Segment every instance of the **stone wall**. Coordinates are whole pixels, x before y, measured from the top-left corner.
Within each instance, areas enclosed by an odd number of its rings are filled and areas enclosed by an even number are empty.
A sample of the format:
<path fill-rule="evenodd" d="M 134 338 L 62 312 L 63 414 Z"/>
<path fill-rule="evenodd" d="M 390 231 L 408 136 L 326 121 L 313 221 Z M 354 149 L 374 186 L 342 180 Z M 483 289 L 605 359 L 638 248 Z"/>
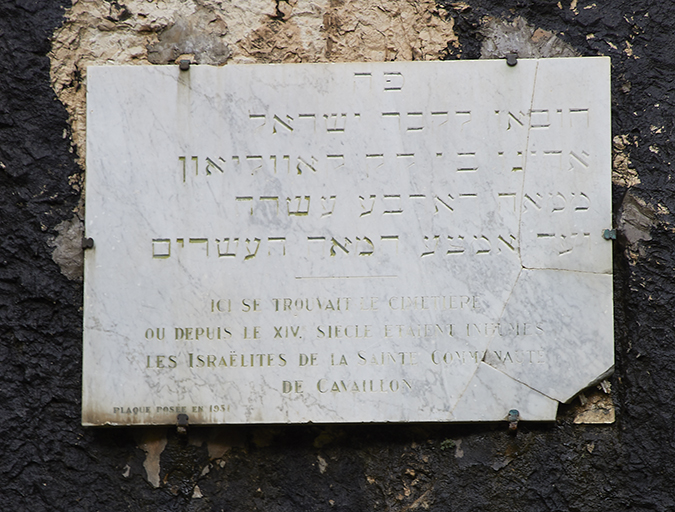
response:
<path fill-rule="evenodd" d="M 675 356 L 672 312 L 675 299 L 671 170 L 675 71 L 674 6 L 665 2 L 612 0 L 602 5 L 586 1 L 473 0 L 469 2 L 338 0 L 253 1 L 189 0 L 88 0 L 64 8 L 52 0 L 8 0 L 0 4 L 0 354 L 0 483 L 3 510 L 197 510 L 365 510 L 540 511 L 673 510 L 675 502 L 670 486 L 675 474 L 672 418 L 675 401 Z M 522 57 L 605 55 L 612 57 L 613 202 L 618 238 L 615 244 L 615 305 L 616 371 L 613 377 L 561 407 L 556 424 L 520 424 L 514 436 L 504 424 L 190 427 L 184 436 L 172 428 L 86 429 L 80 426 L 82 267 L 82 238 L 86 67 L 90 64 L 164 64 L 185 56 L 201 64 L 499 58 L 514 49 Z"/>

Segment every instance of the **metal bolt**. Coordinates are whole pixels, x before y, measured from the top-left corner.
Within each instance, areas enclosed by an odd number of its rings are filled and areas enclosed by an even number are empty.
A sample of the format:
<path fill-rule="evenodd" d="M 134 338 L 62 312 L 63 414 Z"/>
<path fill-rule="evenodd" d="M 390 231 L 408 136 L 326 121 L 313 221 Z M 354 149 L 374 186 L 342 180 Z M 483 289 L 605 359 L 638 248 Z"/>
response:
<path fill-rule="evenodd" d="M 183 435 L 187 433 L 188 422 L 189 418 L 188 415 L 184 414 L 178 414 L 177 417 L 177 433 Z"/>
<path fill-rule="evenodd" d="M 614 229 L 605 229 L 603 232 L 603 238 L 607 240 L 613 239 L 614 241 L 616 238 L 616 230 Z"/>
<path fill-rule="evenodd" d="M 517 429 L 519 418 L 519 411 L 515 409 L 511 409 L 508 414 L 507 419 L 509 422 L 509 430 L 514 433 Z"/>
<path fill-rule="evenodd" d="M 190 60 L 186 59 L 181 59 L 179 63 L 179 69 L 182 71 L 188 71 L 190 67 Z"/>
<path fill-rule="evenodd" d="M 82 241 L 82 248 L 85 249 L 90 249 L 94 247 L 94 242 L 93 238 L 84 237 Z"/>
<path fill-rule="evenodd" d="M 514 52 L 510 52 L 506 56 L 507 65 L 512 67 L 517 65 L 517 62 L 518 54 Z"/>

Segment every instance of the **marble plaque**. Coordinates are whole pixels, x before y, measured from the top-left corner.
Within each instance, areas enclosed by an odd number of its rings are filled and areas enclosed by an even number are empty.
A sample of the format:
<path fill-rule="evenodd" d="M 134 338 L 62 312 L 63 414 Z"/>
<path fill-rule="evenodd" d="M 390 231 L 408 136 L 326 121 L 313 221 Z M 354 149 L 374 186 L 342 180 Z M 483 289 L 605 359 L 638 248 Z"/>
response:
<path fill-rule="evenodd" d="M 95 241 L 85 260 L 83 425 L 175 424 L 179 413 L 188 415 L 190 424 L 228 423 L 498 421 L 517 408 L 522 420 L 554 420 L 557 406 L 613 369 L 612 244 L 602 233 L 612 226 L 610 188 L 610 59 L 604 58 L 521 60 L 512 68 L 503 61 L 197 66 L 181 72 L 178 67 L 88 67 L 87 124 L 86 235 Z"/>

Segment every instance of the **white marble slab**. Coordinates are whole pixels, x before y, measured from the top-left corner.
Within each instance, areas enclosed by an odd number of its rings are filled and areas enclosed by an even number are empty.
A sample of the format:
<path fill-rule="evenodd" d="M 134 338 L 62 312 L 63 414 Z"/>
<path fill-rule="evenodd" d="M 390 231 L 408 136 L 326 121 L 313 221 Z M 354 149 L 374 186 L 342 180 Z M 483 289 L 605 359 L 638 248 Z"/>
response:
<path fill-rule="evenodd" d="M 85 258 L 83 425 L 171 424 L 184 412 L 191 424 L 321 422 L 496 421 L 517 408 L 525 420 L 554 420 L 557 405 L 613 369 L 611 245 L 601 234 L 611 226 L 609 58 L 522 60 L 513 68 L 501 61 L 193 67 L 92 67 L 88 68 L 86 234 L 96 242 Z"/>

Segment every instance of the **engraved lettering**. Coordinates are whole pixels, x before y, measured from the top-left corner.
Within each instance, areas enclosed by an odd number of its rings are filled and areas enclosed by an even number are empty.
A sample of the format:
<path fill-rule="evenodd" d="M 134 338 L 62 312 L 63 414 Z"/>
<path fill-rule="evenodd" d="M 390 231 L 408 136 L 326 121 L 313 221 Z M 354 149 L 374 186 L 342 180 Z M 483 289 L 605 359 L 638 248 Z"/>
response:
<path fill-rule="evenodd" d="M 414 153 L 396 153 L 396 158 L 404 163 L 406 168 L 408 168 L 414 165 Z"/>
<path fill-rule="evenodd" d="M 178 158 L 181 163 L 181 167 L 183 179 L 183 183 L 184 182 L 186 181 L 187 171 L 187 167 L 186 156 L 179 156 Z M 192 156 L 190 161 L 194 162 L 195 175 L 198 175 L 198 157 L 196 156 Z"/>
<path fill-rule="evenodd" d="M 371 195 L 369 196 L 370 204 L 368 207 L 365 204 L 366 199 L 362 196 L 359 196 L 359 197 L 361 204 L 361 208 L 365 211 L 361 212 L 360 217 L 371 214 L 372 213 L 376 197 L 376 195 Z"/>
<path fill-rule="evenodd" d="M 311 126 L 312 132 L 316 132 L 316 118 L 315 114 L 299 114 L 298 117 L 299 120 L 311 120 Z"/>
<path fill-rule="evenodd" d="M 326 242 L 326 237 L 320 236 L 308 236 L 307 239 L 308 242 L 321 242 L 322 244 Z M 308 247 L 308 254 L 312 255 L 311 254 L 311 250 L 314 244 L 309 244 Z"/>
<path fill-rule="evenodd" d="M 367 83 L 368 90 L 370 89 L 372 82 L 372 74 L 369 72 L 354 72 L 354 89 L 356 89 L 359 84 L 363 84 Z"/>
<path fill-rule="evenodd" d="M 286 162 L 286 172 L 290 174 L 290 156 L 288 155 L 282 155 L 282 160 Z M 275 155 L 271 155 L 269 160 L 272 160 L 273 164 L 273 170 L 274 174 L 277 174 L 277 156 Z"/>
<path fill-rule="evenodd" d="M 449 111 L 431 111 L 431 124 L 433 129 L 439 128 L 447 123 L 449 118 Z"/>
<path fill-rule="evenodd" d="M 400 113 L 398 112 L 382 112 L 382 117 L 385 118 L 391 118 L 396 119 L 397 122 L 399 122 L 400 118 Z"/>
<path fill-rule="evenodd" d="M 302 209 L 303 196 L 297 196 L 293 199 L 287 196 L 287 210 L 288 216 L 306 216 L 309 214 L 310 202 L 310 195 L 304 196 L 304 201 L 306 201 L 306 208 Z M 292 210 L 292 202 L 297 200 L 297 205 Z"/>
<path fill-rule="evenodd" d="M 479 255 L 482 254 L 489 254 L 491 250 L 491 244 L 488 238 L 483 235 L 479 237 L 474 235 L 474 246 L 477 247 L 475 254 Z M 483 242 L 484 241 L 487 245 L 487 247 Z"/>
<path fill-rule="evenodd" d="M 316 165 L 317 161 L 312 155 L 311 160 L 311 164 L 307 162 L 307 161 L 300 157 L 299 156 L 297 160 L 298 162 L 296 167 L 297 175 L 301 175 L 304 169 L 305 171 L 309 170 L 315 173 L 317 172 Z"/>
<path fill-rule="evenodd" d="M 234 198 L 236 202 L 249 202 L 250 204 L 249 211 L 250 215 L 253 215 L 253 197 L 251 196 L 238 196 Z"/>
<path fill-rule="evenodd" d="M 337 247 L 342 250 L 345 254 L 349 254 L 349 250 L 347 249 L 348 245 L 350 245 L 353 243 L 347 238 L 345 238 L 345 242 L 344 245 L 339 243 L 335 238 L 331 238 L 332 245 L 330 248 L 330 256 L 336 256 L 336 252 L 335 248 Z"/>
<path fill-rule="evenodd" d="M 233 238 L 234 246 L 234 252 L 230 252 L 230 238 L 224 238 L 223 240 L 215 239 L 217 247 L 218 253 L 218 257 L 235 257 L 238 246 L 239 238 Z M 223 251 L 220 244 L 226 244 Z"/>
<path fill-rule="evenodd" d="M 333 170 L 335 170 L 344 166 L 344 161 L 345 159 L 343 154 L 328 154 L 327 156 L 327 160 L 330 161 L 334 162 L 333 166 Z"/>
<path fill-rule="evenodd" d="M 256 162 L 258 165 L 250 170 L 252 175 L 257 171 L 261 170 L 263 166 L 263 156 L 259 155 L 247 155 L 246 158 L 247 162 Z"/>
<path fill-rule="evenodd" d="M 212 173 L 212 169 L 214 170 L 218 170 L 221 174 L 225 174 L 223 168 L 214 162 L 211 158 L 207 157 L 206 160 L 207 164 L 205 168 L 206 174 L 207 175 L 211 175 Z M 219 157 L 219 160 L 223 162 L 224 165 L 225 161 L 223 159 Z"/>
<path fill-rule="evenodd" d="M 321 197 L 321 202 L 323 213 L 322 211 L 321 217 L 325 217 L 333 214 L 336 200 L 336 196 L 333 195 L 328 198 L 324 196 Z M 330 209 L 327 203 L 330 201 Z"/>
<path fill-rule="evenodd" d="M 380 238 L 382 242 L 394 242 L 395 244 L 395 253 L 398 253 L 398 243 L 399 239 L 398 235 L 382 235 Z"/>
<path fill-rule="evenodd" d="M 449 201 L 442 199 L 438 196 L 435 196 L 435 200 L 439 202 L 448 210 L 452 212 L 454 209 L 450 206 Z M 440 210 L 437 204 L 434 204 L 435 208 L 435 214 L 439 213 Z M 454 199 L 450 194 L 446 195 L 452 200 L 454 200 Z"/>
<path fill-rule="evenodd" d="M 171 249 L 171 243 L 170 239 L 166 238 L 158 238 L 156 239 L 152 239 L 152 254 L 153 258 L 157 258 L 162 259 L 169 258 L 171 254 L 170 247 Z"/>
<path fill-rule="evenodd" d="M 264 202 L 262 201 L 270 202 L 274 202 L 276 207 L 275 210 L 275 214 L 278 215 L 279 211 L 279 200 L 278 196 L 260 196 L 258 201 Z"/>
<path fill-rule="evenodd" d="M 513 252 L 516 252 L 515 245 L 517 238 L 510 234 L 508 236 L 509 241 L 500 235 L 498 236 L 498 240 L 502 242 L 508 248 Z M 499 252 L 501 252 L 501 248 L 500 247 Z"/>
<path fill-rule="evenodd" d="M 324 117 L 326 125 L 326 131 L 330 133 L 343 133 L 345 130 L 347 115 L 346 113 L 339 114 L 337 113 L 333 113 L 331 114 L 324 114 L 323 118 Z"/>
<path fill-rule="evenodd" d="M 424 244 L 428 251 L 422 251 L 421 257 L 429 256 L 435 254 L 436 249 L 438 245 L 440 236 L 439 235 L 435 235 L 432 240 L 430 237 L 424 236 Z M 430 244 L 431 241 L 431 246 Z"/>
<path fill-rule="evenodd" d="M 573 151 L 570 151 L 569 158 L 570 168 L 567 170 L 571 171 L 578 170 L 578 165 L 581 164 L 586 170 L 589 166 L 588 159 L 591 156 L 585 151 L 583 151 L 579 154 Z"/>
<path fill-rule="evenodd" d="M 208 258 L 208 239 L 206 238 L 189 238 L 189 243 L 192 244 L 205 244 L 205 253 Z"/>
<path fill-rule="evenodd" d="M 358 241 L 362 241 L 369 245 L 370 247 L 369 249 L 367 248 L 358 252 L 359 256 L 369 256 L 373 254 L 374 250 L 374 245 L 371 240 L 367 237 L 363 237 L 363 238 L 356 237 L 357 243 L 358 245 Z"/>
<path fill-rule="evenodd" d="M 515 150 L 515 156 L 505 157 L 503 151 L 498 152 L 498 156 L 499 156 L 503 166 L 503 168 L 511 172 L 516 172 L 523 171 L 524 165 L 524 152 Z M 509 154 L 513 155 L 514 151 Z"/>
<path fill-rule="evenodd" d="M 549 110 L 545 109 L 534 109 L 531 111 L 530 122 L 530 127 L 534 129 L 541 128 L 550 128 Z"/>
<path fill-rule="evenodd" d="M 554 158 L 556 159 L 555 164 L 555 168 L 560 169 L 562 168 L 562 151 L 560 150 L 550 150 L 546 151 L 546 149 L 543 153 L 544 158 L 549 157 L 548 159 Z"/>
<path fill-rule="evenodd" d="M 523 198 L 527 200 L 533 205 L 538 209 L 536 210 L 541 210 L 542 206 L 531 196 L 529 194 L 525 194 Z M 527 202 L 523 201 L 523 203 L 524 211 L 528 211 Z M 536 193 L 535 197 L 536 195 L 537 200 L 541 200 L 542 196 L 538 193 Z"/>
<path fill-rule="evenodd" d="M 509 211 L 516 212 L 517 198 L 516 193 L 498 193 L 498 199 L 502 200 L 506 200 L 510 207 L 507 207 L 506 210 Z M 501 210 L 501 202 L 499 202 L 498 206 Z"/>
<path fill-rule="evenodd" d="M 274 134 L 278 133 L 277 130 L 277 124 L 284 128 L 289 132 L 293 132 L 293 128 L 291 124 L 293 122 L 293 118 L 287 115 L 286 116 L 286 122 L 280 118 L 275 114 L 273 117 L 273 129 L 272 133 Z"/>
<path fill-rule="evenodd" d="M 399 214 L 403 213 L 402 205 L 401 207 L 400 202 L 401 198 L 400 194 L 396 194 L 392 195 L 384 195 L 383 197 L 384 201 L 397 201 L 400 203 L 396 206 L 389 207 L 384 209 L 383 214 Z"/>
<path fill-rule="evenodd" d="M 577 203 L 575 207 L 575 211 L 585 211 L 589 210 L 590 204 L 590 200 L 588 196 L 584 193 L 582 191 L 578 196 L 579 198 Z M 573 197 L 576 194 L 572 194 Z"/>
<path fill-rule="evenodd" d="M 458 152 L 457 155 L 458 159 L 461 159 L 462 162 L 456 169 L 457 172 L 474 172 L 478 170 L 478 168 L 475 164 L 474 160 L 476 156 L 476 152 Z M 473 161 L 466 161 L 470 159 Z"/>
<path fill-rule="evenodd" d="M 410 123 L 405 131 L 411 132 L 422 131 L 424 126 L 423 116 L 423 112 L 408 112 L 407 117 Z"/>
<path fill-rule="evenodd" d="M 258 122 L 262 121 L 262 123 L 255 126 L 254 127 L 254 131 L 258 131 L 261 128 L 266 124 L 266 115 L 264 114 L 249 114 L 249 119 L 252 121 Z"/>
<path fill-rule="evenodd" d="M 521 118 L 526 118 L 526 114 L 522 112 L 514 113 L 508 110 L 506 121 L 506 130 L 509 131 L 514 127 L 524 127 L 526 120 L 524 119 L 522 121 L 518 117 L 519 114 Z"/>
<path fill-rule="evenodd" d="M 384 72 L 384 91 L 401 91 L 404 84 L 404 78 L 401 72 Z"/>
<path fill-rule="evenodd" d="M 267 238 L 268 242 L 268 255 L 272 255 L 272 248 L 271 243 L 280 243 L 281 245 L 282 251 L 282 255 L 285 256 L 286 254 L 286 238 L 284 237 L 269 237 Z"/>
<path fill-rule="evenodd" d="M 589 108 L 569 108 L 570 120 L 570 127 L 573 127 L 575 121 L 585 115 L 585 123 L 583 120 L 582 123 L 585 127 L 588 127 L 590 122 L 589 113 Z"/>
<path fill-rule="evenodd" d="M 567 201 L 565 197 L 562 193 L 559 192 L 554 196 L 551 195 L 552 199 L 551 203 L 552 203 L 551 213 L 561 212 L 565 209 Z"/>
<path fill-rule="evenodd" d="M 465 237 L 461 236 L 454 237 L 450 236 L 447 236 L 447 239 L 450 244 L 450 249 L 447 250 L 446 254 L 449 255 L 453 255 L 460 254 L 464 253 L 465 249 L 462 247 L 454 244 L 453 241 L 456 237 L 459 240 L 463 241 Z"/>
<path fill-rule="evenodd" d="M 384 162 L 384 154 L 366 154 L 366 163 L 368 171 L 373 171 L 382 166 Z"/>
<path fill-rule="evenodd" d="M 257 254 L 260 244 L 260 239 L 255 237 L 253 241 L 247 238 L 245 241 L 246 245 L 247 255 L 245 255 L 244 260 L 249 260 L 255 257 Z M 250 245 L 252 242 L 256 244 L 255 246 L 255 250 L 251 252 Z"/>

